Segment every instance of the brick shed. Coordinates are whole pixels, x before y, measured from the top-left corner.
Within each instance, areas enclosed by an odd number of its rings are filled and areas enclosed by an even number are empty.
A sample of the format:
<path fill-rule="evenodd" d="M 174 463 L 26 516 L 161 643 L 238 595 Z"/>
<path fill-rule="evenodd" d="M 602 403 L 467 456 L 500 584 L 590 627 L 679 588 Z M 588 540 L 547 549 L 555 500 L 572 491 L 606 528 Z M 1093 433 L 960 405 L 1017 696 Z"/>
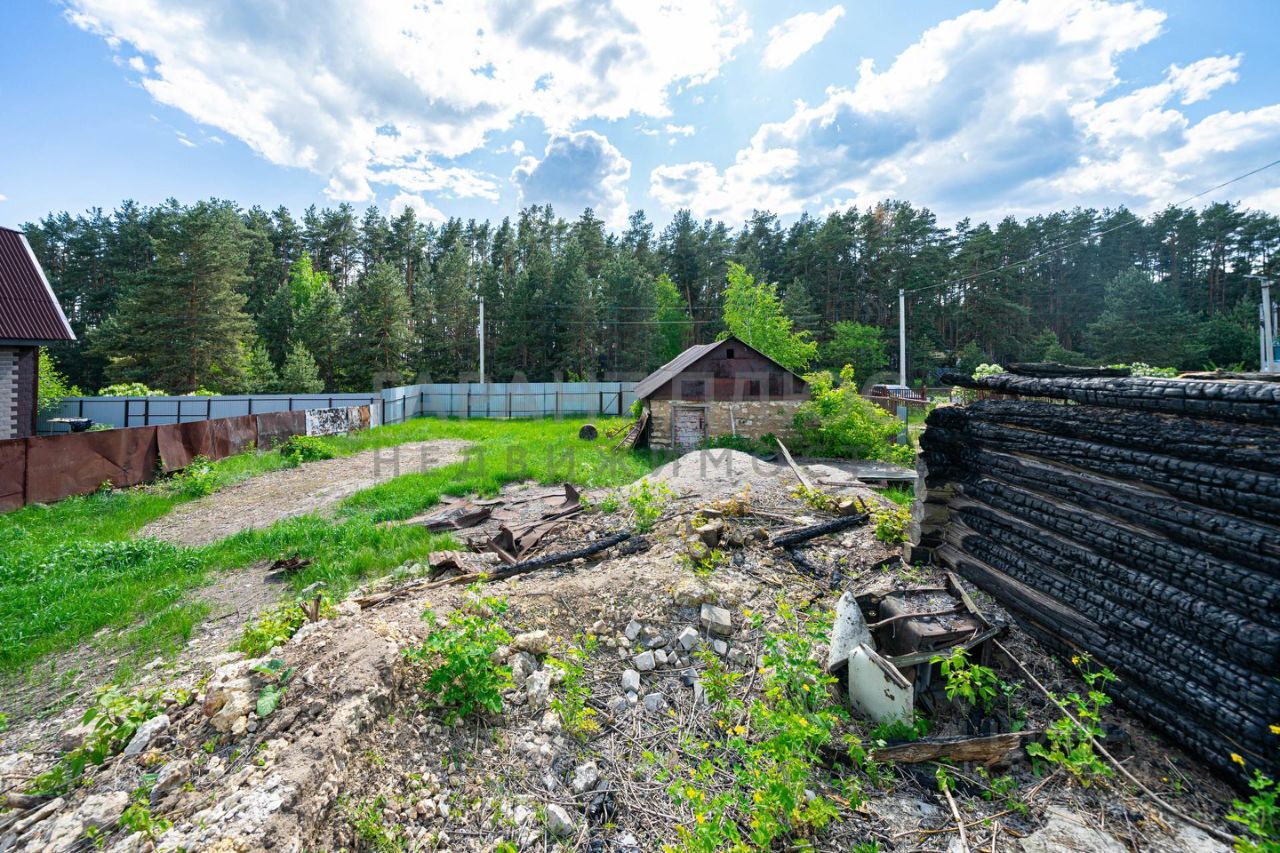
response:
<path fill-rule="evenodd" d="M 734 336 L 716 342 L 691 347 L 644 379 L 635 389 L 636 397 L 644 401 L 648 417 L 648 444 L 655 448 L 690 449 L 708 437 L 731 434 L 759 438 L 770 433 L 785 437 L 792 431 L 795 411 L 809 397 L 805 380 Z"/>
<path fill-rule="evenodd" d="M 0 440 L 26 437 L 34 434 L 37 414 L 38 368 L 39 347 L 53 342 L 75 340 L 74 335 L 32 250 L 21 232 L 0 227 Z"/>

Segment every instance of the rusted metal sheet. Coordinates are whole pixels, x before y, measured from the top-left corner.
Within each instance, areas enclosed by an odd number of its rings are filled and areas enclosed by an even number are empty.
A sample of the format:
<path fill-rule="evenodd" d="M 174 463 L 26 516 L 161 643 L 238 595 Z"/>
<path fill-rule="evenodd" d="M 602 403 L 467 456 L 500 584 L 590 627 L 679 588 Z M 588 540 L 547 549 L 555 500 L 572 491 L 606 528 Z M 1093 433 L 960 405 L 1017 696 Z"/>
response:
<path fill-rule="evenodd" d="M 0 441 L 0 512 L 10 511 L 23 507 L 25 500 L 25 481 L 27 450 L 25 439 Z"/>
<path fill-rule="evenodd" d="M 270 449 L 293 435 L 304 434 L 306 429 L 306 419 L 304 410 L 270 412 L 255 416 L 257 420 L 257 441 L 260 449 Z"/>
<path fill-rule="evenodd" d="M 26 503 L 50 502 L 74 495 L 92 492 L 106 481 L 118 488 L 138 485 L 152 479 L 159 457 L 156 427 L 134 427 L 134 428 L 27 439 L 27 472 Z"/>

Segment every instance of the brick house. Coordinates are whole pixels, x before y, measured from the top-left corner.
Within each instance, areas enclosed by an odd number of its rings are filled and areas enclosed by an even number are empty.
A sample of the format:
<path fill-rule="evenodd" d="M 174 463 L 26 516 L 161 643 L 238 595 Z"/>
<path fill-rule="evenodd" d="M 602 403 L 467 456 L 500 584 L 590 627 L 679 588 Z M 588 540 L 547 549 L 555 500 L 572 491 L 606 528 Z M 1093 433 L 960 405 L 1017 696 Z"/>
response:
<path fill-rule="evenodd" d="M 644 402 L 648 423 L 648 445 L 655 448 L 690 449 L 708 437 L 731 434 L 756 438 L 771 433 L 785 438 L 793 429 L 795 411 L 809 396 L 805 380 L 733 336 L 716 342 L 691 347 L 641 381 L 635 389 L 636 396 Z"/>
<path fill-rule="evenodd" d="M 32 250 L 21 232 L 0 226 L 0 440 L 26 437 L 35 434 L 38 392 L 38 356 L 40 347 L 54 342 L 76 340 L 72 330 Z"/>

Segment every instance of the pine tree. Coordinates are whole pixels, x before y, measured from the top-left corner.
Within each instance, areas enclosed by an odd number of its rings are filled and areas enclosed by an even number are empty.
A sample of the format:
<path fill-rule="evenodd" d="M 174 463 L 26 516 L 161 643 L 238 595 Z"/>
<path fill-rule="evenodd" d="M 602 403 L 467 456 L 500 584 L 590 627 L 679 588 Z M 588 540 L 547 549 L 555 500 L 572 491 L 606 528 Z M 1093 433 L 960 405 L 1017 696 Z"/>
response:
<path fill-rule="evenodd" d="M 351 327 L 348 349 L 350 387 L 377 389 L 397 384 L 409 375 L 407 359 L 411 340 L 408 322 L 410 307 L 401 276 L 394 266 L 384 262 L 376 265 L 353 285 L 347 304 Z"/>
<path fill-rule="evenodd" d="M 657 333 L 655 337 L 656 347 L 653 361 L 657 364 L 664 364 L 677 356 L 683 350 L 690 334 L 690 319 L 685 300 L 669 277 L 664 273 L 655 281 L 655 294 Z"/>
<path fill-rule="evenodd" d="M 261 342 L 257 342 L 249 350 L 245 362 L 246 384 L 246 392 L 252 394 L 274 394 L 280 392 L 280 380 L 275 368 L 265 348 Z"/>
<path fill-rule="evenodd" d="M 280 393 L 301 394 L 313 394 L 325 390 L 324 383 L 319 374 L 316 363 L 304 345 L 297 343 L 291 348 L 279 378 Z"/>
<path fill-rule="evenodd" d="M 94 346 L 108 358 L 107 376 L 113 381 L 142 381 L 177 393 L 203 387 L 232 393 L 244 386 L 244 345 L 253 325 L 243 312 L 244 298 L 237 288 L 244 280 L 247 261 L 243 222 L 231 203 L 203 201 L 183 210 L 173 203 L 156 214 L 152 239 L 155 262 L 134 278 L 115 313 L 93 336 Z"/>

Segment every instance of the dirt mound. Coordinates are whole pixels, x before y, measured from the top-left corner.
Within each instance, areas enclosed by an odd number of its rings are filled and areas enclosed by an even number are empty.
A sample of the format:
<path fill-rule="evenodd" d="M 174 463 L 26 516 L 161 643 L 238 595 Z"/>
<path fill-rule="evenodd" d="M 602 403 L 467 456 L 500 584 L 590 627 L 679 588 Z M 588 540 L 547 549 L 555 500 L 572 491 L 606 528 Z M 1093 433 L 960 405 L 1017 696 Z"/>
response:
<path fill-rule="evenodd" d="M 342 500 L 357 492 L 406 473 L 439 467 L 461 461 L 470 442 L 455 440 L 435 440 L 401 445 L 397 447 L 367 451 L 350 456 L 318 461 L 261 475 L 178 507 L 163 517 L 146 525 L 138 534 L 188 546 L 206 545 L 243 530 L 265 528 L 279 520 L 309 513 L 330 511 Z"/>

